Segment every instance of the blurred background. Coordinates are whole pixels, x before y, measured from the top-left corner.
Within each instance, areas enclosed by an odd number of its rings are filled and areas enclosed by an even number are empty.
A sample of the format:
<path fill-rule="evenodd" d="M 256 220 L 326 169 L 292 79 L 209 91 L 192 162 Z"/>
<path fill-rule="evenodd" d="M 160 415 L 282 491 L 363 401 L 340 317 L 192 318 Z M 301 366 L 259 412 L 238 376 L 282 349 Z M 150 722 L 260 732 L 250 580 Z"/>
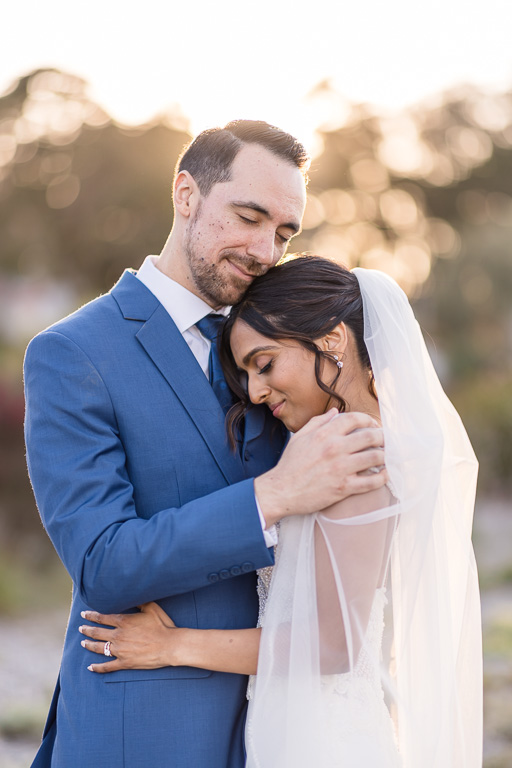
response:
<path fill-rule="evenodd" d="M 453 0 L 416 10 L 402 0 L 333 11 L 324 0 L 316 1 L 314 16 L 306 3 L 249 6 L 243 20 L 234 1 L 200 5 L 193 25 L 185 10 L 148 0 L 137 18 L 128 4 L 91 2 L 72 11 L 58 0 L 52 0 L 42 8 L 31 2 L 7 10 L 8 35 L 0 55 L 0 768 L 28 767 L 35 753 L 57 673 L 71 586 L 43 530 L 33 500 L 24 462 L 22 364 L 25 345 L 35 333 L 110 287 L 128 266 L 137 268 L 148 253 L 159 253 L 172 225 L 171 184 L 174 164 L 182 147 L 198 130 L 239 117 L 265 119 L 295 133 L 313 154 L 304 230 L 292 246 L 355 265 L 382 269 L 397 279 L 410 296 L 442 382 L 465 422 L 481 466 L 474 536 L 483 597 L 485 668 L 485 768 L 512 766 L 512 272 L 512 54 L 507 39 L 512 8 L 500 0 L 487 0 L 485 13 Z"/>

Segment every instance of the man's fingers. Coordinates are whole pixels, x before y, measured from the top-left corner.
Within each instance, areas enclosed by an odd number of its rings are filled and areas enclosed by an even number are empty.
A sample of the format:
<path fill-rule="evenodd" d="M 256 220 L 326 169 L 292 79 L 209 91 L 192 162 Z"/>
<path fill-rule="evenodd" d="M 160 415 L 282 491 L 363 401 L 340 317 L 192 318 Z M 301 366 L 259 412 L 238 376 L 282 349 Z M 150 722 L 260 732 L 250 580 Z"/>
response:
<path fill-rule="evenodd" d="M 321 427 L 329 423 L 335 416 L 339 415 L 336 408 L 331 408 L 326 413 L 316 416 L 312 417 L 297 433 L 303 436 L 308 434 Z"/>
<path fill-rule="evenodd" d="M 351 474 L 358 474 L 370 470 L 375 471 L 375 467 L 379 469 L 385 465 L 385 455 L 383 449 L 368 449 L 352 454 L 347 460 L 346 465 L 349 469 Z"/>
<path fill-rule="evenodd" d="M 336 430 L 339 434 L 346 435 L 355 431 L 359 430 L 379 428 L 380 426 L 376 420 L 367 414 L 356 412 L 345 412 L 343 413 L 335 413 L 333 418 L 330 419 L 328 429 Z"/>
<path fill-rule="evenodd" d="M 344 443 L 347 447 L 347 452 L 355 453 L 373 448 L 384 448 L 384 431 L 380 428 L 365 428 L 356 430 L 344 436 Z"/>
<path fill-rule="evenodd" d="M 377 490 L 385 485 L 389 481 L 389 476 L 386 469 L 384 468 L 377 472 L 372 472 L 362 475 L 355 475 L 348 481 L 347 486 L 349 487 L 352 494 L 364 493 Z"/>

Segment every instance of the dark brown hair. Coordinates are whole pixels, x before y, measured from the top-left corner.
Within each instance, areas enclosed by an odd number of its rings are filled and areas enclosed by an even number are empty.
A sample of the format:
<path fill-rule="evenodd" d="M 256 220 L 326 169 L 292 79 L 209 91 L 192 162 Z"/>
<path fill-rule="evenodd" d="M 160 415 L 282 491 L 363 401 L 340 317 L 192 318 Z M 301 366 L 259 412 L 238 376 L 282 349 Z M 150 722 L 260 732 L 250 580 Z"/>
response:
<path fill-rule="evenodd" d="M 252 282 L 241 301 L 234 305 L 224 325 L 221 339 L 220 354 L 227 381 L 239 400 L 228 414 L 228 430 L 231 442 L 250 402 L 232 354 L 230 344 L 231 332 L 236 320 L 241 320 L 264 336 L 271 339 L 296 341 L 315 354 L 315 376 L 319 387 L 333 398 L 342 413 L 346 408 L 346 402 L 334 389 L 340 374 L 339 368 L 329 385 L 321 379 L 325 361 L 333 359 L 331 355 L 319 349 L 314 340 L 326 335 L 342 322 L 352 331 L 361 365 L 368 370 L 369 378 L 368 387 L 371 394 L 376 397 L 373 374 L 367 349 L 364 340 L 363 304 L 358 281 L 354 274 L 344 267 L 330 260 L 316 256 L 298 255 L 285 261 Z"/>
<path fill-rule="evenodd" d="M 175 176 L 184 169 L 194 177 L 202 195 L 207 196 L 214 184 L 230 181 L 232 163 L 244 144 L 253 143 L 258 144 L 299 168 L 303 174 L 306 182 L 310 158 L 304 146 L 291 135 L 278 128 L 263 121 L 236 120 L 229 123 L 223 128 L 214 128 L 203 131 L 189 144 L 185 147 L 176 164 Z"/>

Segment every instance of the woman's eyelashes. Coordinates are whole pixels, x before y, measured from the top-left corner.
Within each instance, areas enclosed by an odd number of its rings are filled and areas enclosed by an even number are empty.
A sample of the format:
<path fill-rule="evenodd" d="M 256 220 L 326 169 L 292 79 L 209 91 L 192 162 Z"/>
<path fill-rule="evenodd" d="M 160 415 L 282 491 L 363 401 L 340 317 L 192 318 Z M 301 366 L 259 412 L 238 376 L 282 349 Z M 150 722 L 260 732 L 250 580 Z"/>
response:
<path fill-rule="evenodd" d="M 264 374 L 270 370 L 273 362 L 271 359 L 270 361 L 258 370 L 258 375 Z"/>

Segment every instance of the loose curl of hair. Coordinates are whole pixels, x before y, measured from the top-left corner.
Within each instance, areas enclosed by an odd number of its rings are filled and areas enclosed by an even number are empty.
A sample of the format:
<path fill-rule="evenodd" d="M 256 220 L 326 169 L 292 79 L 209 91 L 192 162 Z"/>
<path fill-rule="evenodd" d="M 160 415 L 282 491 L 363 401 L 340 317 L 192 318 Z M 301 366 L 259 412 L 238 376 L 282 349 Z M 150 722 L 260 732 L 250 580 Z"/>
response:
<path fill-rule="evenodd" d="M 334 389 L 341 372 L 339 368 L 330 384 L 324 383 L 322 376 L 325 360 L 333 360 L 332 355 L 321 350 L 314 341 L 328 334 L 340 323 L 344 322 L 353 334 L 360 363 L 368 371 L 368 388 L 371 395 L 377 399 L 373 373 L 364 338 L 363 304 L 358 281 L 354 274 L 341 265 L 321 257 L 300 254 L 286 260 L 253 281 L 241 300 L 233 307 L 223 327 L 220 342 L 220 355 L 227 382 L 238 400 L 228 413 L 227 426 L 230 443 L 234 447 L 237 433 L 250 403 L 247 390 L 244 386 L 233 356 L 230 343 L 233 326 L 237 320 L 242 321 L 262 335 L 270 339 L 295 341 L 315 355 L 315 376 L 318 386 L 333 398 L 340 412 L 346 411 L 347 403 Z"/>

